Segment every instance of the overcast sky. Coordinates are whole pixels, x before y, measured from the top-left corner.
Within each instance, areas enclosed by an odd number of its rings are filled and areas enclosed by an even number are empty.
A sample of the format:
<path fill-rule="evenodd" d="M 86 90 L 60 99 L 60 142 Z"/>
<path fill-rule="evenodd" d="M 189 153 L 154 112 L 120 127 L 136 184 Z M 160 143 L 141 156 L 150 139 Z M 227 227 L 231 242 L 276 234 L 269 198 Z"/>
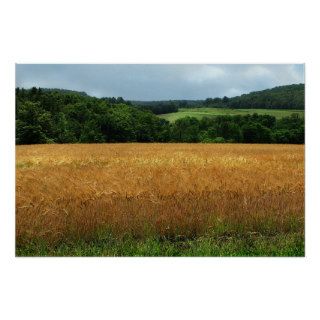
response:
<path fill-rule="evenodd" d="M 98 97 L 122 97 L 127 100 L 156 100 L 179 99 L 204 99 L 210 97 L 221 97 L 226 96 L 230 97 L 253 91 L 265 89 L 287 84 L 304 83 L 304 64 L 280 64 L 276 65 L 266 64 L 226 64 L 207 65 L 201 64 L 155 64 L 151 65 L 103 64 L 16 64 L 16 86 L 27 88 L 33 87 L 70 89 L 85 92 L 90 95 Z"/>

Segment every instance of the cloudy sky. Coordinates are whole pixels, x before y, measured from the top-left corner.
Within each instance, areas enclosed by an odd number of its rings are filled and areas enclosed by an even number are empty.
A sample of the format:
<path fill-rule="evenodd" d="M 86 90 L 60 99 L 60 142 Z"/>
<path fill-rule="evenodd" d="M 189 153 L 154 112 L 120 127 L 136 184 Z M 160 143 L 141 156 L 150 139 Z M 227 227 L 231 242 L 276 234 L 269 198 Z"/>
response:
<path fill-rule="evenodd" d="M 29 88 L 33 86 L 47 88 L 58 88 L 84 91 L 90 95 L 98 97 L 122 97 L 128 100 L 155 100 L 178 99 L 204 99 L 208 97 L 221 97 L 226 96 L 230 97 L 253 91 L 265 89 L 287 84 L 304 83 L 304 64 L 206 64 L 156 64 L 150 65 L 138 64 L 103 64 L 16 64 L 16 87 Z"/>

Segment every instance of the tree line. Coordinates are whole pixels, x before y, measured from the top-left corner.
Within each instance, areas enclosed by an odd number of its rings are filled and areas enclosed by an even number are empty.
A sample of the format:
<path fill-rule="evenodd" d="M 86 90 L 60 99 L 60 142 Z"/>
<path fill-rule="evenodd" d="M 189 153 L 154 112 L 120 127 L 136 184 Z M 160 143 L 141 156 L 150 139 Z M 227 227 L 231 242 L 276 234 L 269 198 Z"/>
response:
<path fill-rule="evenodd" d="M 155 114 L 159 115 L 160 114 L 165 114 L 169 113 L 178 112 L 179 108 L 196 107 L 202 106 L 201 105 L 203 101 L 199 100 L 193 100 L 195 101 L 187 100 L 164 100 L 162 101 L 135 101 L 129 102 L 136 106 L 138 106 L 144 109 L 149 110 Z"/>
<path fill-rule="evenodd" d="M 213 143 L 232 142 L 255 143 L 304 143 L 304 119 L 296 114 L 277 120 L 274 116 L 256 114 L 248 115 L 205 117 L 200 120 L 192 117 L 181 118 L 172 123 L 158 117 L 144 106 L 137 106 L 120 98 L 95 98 L 88 95 L 67 90 L 50 90 L 38 88 L 26 89 L 16 88 L 16 144 L 63 143 L 91 143 L 114 142 L 196 142 Z"/>

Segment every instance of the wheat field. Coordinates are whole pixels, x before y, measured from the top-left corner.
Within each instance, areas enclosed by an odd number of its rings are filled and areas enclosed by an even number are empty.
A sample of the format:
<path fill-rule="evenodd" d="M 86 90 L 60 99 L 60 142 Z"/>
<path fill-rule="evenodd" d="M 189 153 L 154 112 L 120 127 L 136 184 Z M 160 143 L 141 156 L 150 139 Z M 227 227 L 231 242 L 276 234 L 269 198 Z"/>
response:
<path fill-rule="evenodd" d="M 88 144 L 16 146 L 16 246 L 39 240 L 54 244 L 62 241 L 91 240 L 105 232 L 119 239 L 129 235 L 137 239 L 142 239 L 152 236 L 163 237 L 167 239 L 192 239 L 210 234 L 225 234 L 240 233 L 273 235 L 294 232 L 304 233 L 304 146 L 299 145 L 186 144 Z"/>

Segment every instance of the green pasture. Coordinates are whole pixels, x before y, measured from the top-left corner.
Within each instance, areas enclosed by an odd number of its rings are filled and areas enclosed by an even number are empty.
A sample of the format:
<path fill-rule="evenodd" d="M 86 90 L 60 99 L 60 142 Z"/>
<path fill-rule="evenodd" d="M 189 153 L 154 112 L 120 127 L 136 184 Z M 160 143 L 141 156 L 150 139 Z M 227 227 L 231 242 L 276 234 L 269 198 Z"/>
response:
<path fill-rule="evenodd" d="M 193 117 L 200 119 L 204 117 L 212 117 L 226 115 L 241 115 L 252 114 L 256 113 L 260 115 L 265 115 L 265 114 L 269 115 L 274 116 L 278 119 L 289 116 L 293 113 L 297 113 L 301 116 L 304 116 L 304 110 L 295 110 L 273 109 L 240 109 L 218 108 L 181 108 L 178 112 L 158 115 L 160 117 L 169 121 L 173 122 L 180 118 L 188 116 Z"/>

